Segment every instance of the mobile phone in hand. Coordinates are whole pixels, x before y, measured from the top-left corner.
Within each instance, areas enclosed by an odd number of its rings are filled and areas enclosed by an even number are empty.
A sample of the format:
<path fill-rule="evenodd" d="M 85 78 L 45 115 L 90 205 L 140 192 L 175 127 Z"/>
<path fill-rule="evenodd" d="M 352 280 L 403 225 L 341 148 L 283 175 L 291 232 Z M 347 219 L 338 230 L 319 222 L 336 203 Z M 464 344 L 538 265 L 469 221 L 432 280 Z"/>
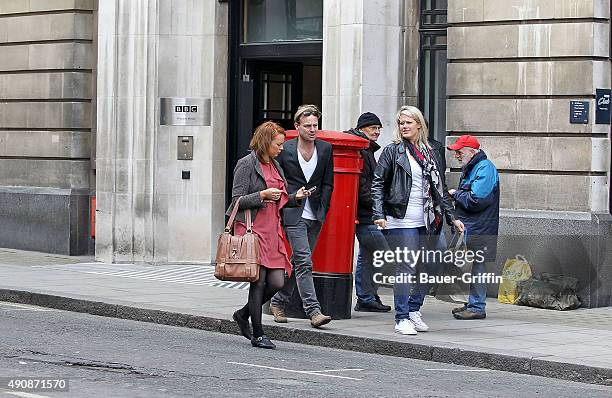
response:
<path fill-rule="evenodd" d="M 316 192 L 317 186 L 314 186 L 310 188 L 305 191 L 308 192 L 310 194 L 312 194 L 315 190 Z"/>

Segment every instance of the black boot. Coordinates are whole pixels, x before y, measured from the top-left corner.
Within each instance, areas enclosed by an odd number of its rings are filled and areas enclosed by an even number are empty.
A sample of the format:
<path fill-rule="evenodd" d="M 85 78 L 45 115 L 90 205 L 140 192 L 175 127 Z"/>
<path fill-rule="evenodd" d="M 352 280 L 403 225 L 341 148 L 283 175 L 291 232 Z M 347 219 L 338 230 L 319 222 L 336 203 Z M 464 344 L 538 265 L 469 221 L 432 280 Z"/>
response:
<path fill-rule="evenodd" d="M 237 310 L 233 315 L 233 319 L 237 324 L 240 330 L 241 335 L 250 340 L 252 339 L 252 335 L 250 327 L 247 316 L 246 320 L 241 313 L 241 310 Z"/>
<path fill-rule="evenodd" d="M 385 305 L 378 301 L 368 302 L 370 303 L 365 303 L 358 299 L 356 304 L 354 308 L 355 311 L 366 312 L 388 312 L 391 310 L 390 306 Z"/>
<path fill-rule="evenodd" d="M 255 338 L 254 337 L 251 341 L 252 346 L 255 347 L 269 349 L 274 349 L 277 347 L 270 340 L 266 335 L 262 335 L 262 336 Z"/>

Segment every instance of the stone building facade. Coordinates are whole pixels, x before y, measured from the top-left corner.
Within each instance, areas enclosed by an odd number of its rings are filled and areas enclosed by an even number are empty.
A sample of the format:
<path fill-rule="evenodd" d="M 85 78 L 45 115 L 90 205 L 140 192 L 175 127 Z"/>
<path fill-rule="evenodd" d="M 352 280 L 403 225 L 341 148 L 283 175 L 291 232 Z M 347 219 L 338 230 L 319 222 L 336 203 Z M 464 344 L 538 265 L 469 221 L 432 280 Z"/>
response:
<path fill-rule="evenodd" d="M 94 46 L 96 32 L 93 0 L 52 1 L 36 0 L 0 1 L 0 246 L 21 249 L 71 254 L 87 253 L 90 249 L 88 212 L 90 195 L 93 191 L 91 161 L 95 133 L 92 122 L 95 118 L 95 77 L 96 58 Z"/>
<path fill-rule="evenodd" d="M 433 138 L 450 141 L 467 131 L 479 137 L 486 152 L 501 171 L 502 211 L 500 255 L 492 270 L 499 272 L 505 258 L 524 253 L 536 270 L 577 275 L 586 307 L 612 305 L 612 224 L 610 216 L 610 124 L 595 124 L 595 89 L 610 89 L 610 0 L 235 0 L 13 0 L 0 3 L 0 246 L 71 254 L 94 253 L 100 262 L 210 263 L 222 224 L 234 162 L 243 155 L 254 125 L 267 117 L 289 125 L 290 114 L 300 102 L 316 103 L 323 109 L 322 128 L 346 131 L 363 111 L 379 113 L 384 125 L 382 144 L 390 142 L 396 110 L 404 103 L 421 106 L 430 120 Z M 211 121 L 193 126 L 161 124 L 161 98 L 203 100 Z M 590 103 L 588 124 L 569 123 L 570 100 Z M 193 160 L 179 160 L 176 156 L 180 137 L 193 136 Z M 460 170 L 450 155 L 448 177 L 455 184 Z M 90 201 L 95 195 L 95 232 L 91 220 Z"/>

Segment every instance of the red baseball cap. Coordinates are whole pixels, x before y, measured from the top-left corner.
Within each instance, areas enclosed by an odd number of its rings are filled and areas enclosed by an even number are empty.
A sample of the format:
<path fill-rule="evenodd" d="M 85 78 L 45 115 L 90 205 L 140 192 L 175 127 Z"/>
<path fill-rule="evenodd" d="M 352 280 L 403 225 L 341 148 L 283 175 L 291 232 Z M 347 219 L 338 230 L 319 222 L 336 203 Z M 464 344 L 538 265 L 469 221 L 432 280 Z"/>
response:
<path fill-rule="evenodd" d="M 480 148 L 480 144 L 476 138 L 477 137 L 475 137 L 471 135 L 461 135 L 454 144 L 448 146 L 447 149 L 455 151 L 465 147 L 469 147 L 474 149 L 478 149 Z"/>

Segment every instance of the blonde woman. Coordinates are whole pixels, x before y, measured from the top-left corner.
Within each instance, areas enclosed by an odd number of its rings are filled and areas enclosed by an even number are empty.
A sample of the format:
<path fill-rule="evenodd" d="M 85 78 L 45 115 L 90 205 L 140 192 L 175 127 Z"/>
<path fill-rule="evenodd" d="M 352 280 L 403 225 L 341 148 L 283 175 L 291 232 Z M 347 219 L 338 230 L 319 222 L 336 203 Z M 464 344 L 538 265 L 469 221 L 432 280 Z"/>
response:
<path fill-rule="evenodd" d="M 407 250 L 415 253 L 423 249 L 440 248 L 440 233 L 444 214 L 449 225 L 453 225 L 459 231 L 463 231 L 463 224 L 454 218 L 454 209 L 446 185 L 440 152 L 432 150 L 428 140 L 429 131 L 421 111 L 414 106 L 402 106 L 397 114 L 393 142 L 384 148 L 376 167 L 372 184 L 373 214 L 373 222 L 381 228 L 392 250 L 403 253 Z M 403 255 L 396 259 L 396 282 L 394 286 L 395 322 L 395 331 L 400 334 L 415 335 L 419 331 L 427 331 L 429 328 L 421 317 L 420 308 L 423 302 L 425 291 L 416 281 L 416 264 L 412 259 L 417 257 Z"/>

